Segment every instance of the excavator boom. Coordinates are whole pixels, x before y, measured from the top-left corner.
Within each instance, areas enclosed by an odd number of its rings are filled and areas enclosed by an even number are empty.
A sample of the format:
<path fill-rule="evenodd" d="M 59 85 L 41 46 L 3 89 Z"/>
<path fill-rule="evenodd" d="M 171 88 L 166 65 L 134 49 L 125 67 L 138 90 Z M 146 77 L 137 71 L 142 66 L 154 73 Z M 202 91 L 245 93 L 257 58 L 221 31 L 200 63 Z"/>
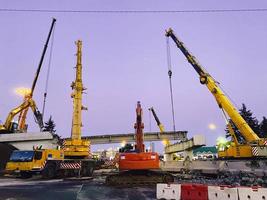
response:
<path fill-rule="evenodd" d="M 160 121 L 153 107 L 149 108 L 149 111 L 151 111 L 154 118 L 159 128 L 161 133 L 163 133 L 165 130 L 163 125 Z M 170 145 L 170 141 L 169 140 L 165 140 L 167 141 L 164 141 L 165 146 L 166 145 Z"/>
<path fill-rule="evenodd" d="M 41 131 L 43 127 L 43 118 L 41 113 L 39 112 L 37 107 L 33 99 L 32 100 L 34 90 L 39 76 L 43 61 L 47 48 L 50 38 L 50 37 L 56 21 L 57 20 L 53 18 L 52 22 L 46 42 L 44 47 L 38 67 L 33 81 L 30 93 L 25 95 L 23 103 L 19 106 L 15 108 L 11 111 L 6 119 L 5 123 L 4 125 L 0 125 L 0 130 L 3 132 L 14 132 L 14 130 L 11 130 L 13 125 L 12 121 L 17 114 L 21 114 L 19 116 L 18 125 L 19 131 L 25 131 L 26 129 L 26 118 L 29 107 L 31 107 L 35 117 L 35 120 L 38 124 Z"/>

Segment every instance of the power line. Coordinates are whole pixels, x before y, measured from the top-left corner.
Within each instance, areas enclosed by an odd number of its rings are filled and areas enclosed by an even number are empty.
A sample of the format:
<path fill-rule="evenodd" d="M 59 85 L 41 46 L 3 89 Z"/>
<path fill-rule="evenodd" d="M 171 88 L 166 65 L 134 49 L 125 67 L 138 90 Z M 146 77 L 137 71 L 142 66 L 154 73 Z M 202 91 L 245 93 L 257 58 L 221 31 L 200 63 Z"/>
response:
<path fill-rule="evenodd" d="M 192 10 L 63 10 L 43 9 L 22 9 L 4 8 L 0 8 L 0 12 L 26 12 L 47 13 L 79 13 L 100 14 L 128 14 L 155 14 L 157 13 L 162 14 L 189 13 L 224 13 L 229 12 L 233 13 L 242 12 L 267 12 L 267 8 L 263 8 L 245 9 L 212 9 Z"/>

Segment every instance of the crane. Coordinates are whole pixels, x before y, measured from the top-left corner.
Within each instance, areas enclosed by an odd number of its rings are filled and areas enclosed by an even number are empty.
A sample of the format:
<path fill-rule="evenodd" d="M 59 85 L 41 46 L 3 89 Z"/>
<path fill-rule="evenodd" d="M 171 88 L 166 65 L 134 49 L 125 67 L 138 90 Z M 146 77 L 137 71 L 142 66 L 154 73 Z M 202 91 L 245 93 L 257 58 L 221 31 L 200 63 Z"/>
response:
<path fill-rule="evenodd" d="M 142 121 L 142 111 L 141 104 L 138 100 L 136 110 L 136 121 L 134 125 L 135 131 L 136 140 L 135 149 L 128 152 L 124 152 L 119 154 L 119 162 L 118 160 L 119 168 L 119 173 L 110 175 L 106 177 L 106 183 L 110 185 L 122 185 L 143 184 L 154 184 L 158 182 L 173 182 L 173 177 L 170 173 L 160 171 L 159 168 L 160 161 L 159 160 L 159 155 L 155 152 L 145 152 L 144 138 L 143 134 L 144 124 Z"/>
<path fill-rule="evenodd" d="M 15 108 L 11 110 L 11 111 L 8 115 L 4 124 L 0 126 L 0 132 L 3 133 L 10 133 L 18 131 L 22 131 L 22 132 L 26 130 L 26 118 L 29 107 L 31 107 L 35 117 L 35 120 L 39 126 L 40 130 L 44 129 L 43 128 L 43 120 L 42 115 L 39 111 L 34 100 L 33 99 L 33 95 L 36 84 L 39 76 L 43 61 L 47 48 L 56 20 L 57 19 L 53 18 L 52 22 L 44 48 L 41 57 L 32 85 L 31 89 L 29 94 L 25 94 L 24 99 L 22 104 Z M 17 114 L 19 114 L 18 125 L 16 123 L 12 122 L 14 118 Z"/>
<path fill-rule="evenodd" d="M 71 95 L 73 99 L 73 110 L 72 121 L 71 138 L 66 140 L 65 141 L 64 150 L 64 154 L 66 158 L 71 157 L 87 158 L 90 154 L 90 144 L 89 140 L 85 139 L 81 139 L 82 116 L 81 110 L 87 110 L 87 108 L 82 105 L 82 97 L 83 91 L 87 89 L 83 87 L 82 78 L 82 62 L 81 64 L 82 56 L 82 42 L 83 41 L 79 40 L 76 42 L 77 48 L 77 52 L 76 77 L 74 82 L 72 82 L 71 87 L 73 91 Z"/>
<path fill-rule="evenodd" d="M 163 133 L 165 130 L 163 125 L 160 121 L 153 107 L 150 107 L 149 110 L 149 112 L 150 110 L 158 126 L 161 133 Z M 167 139 L 168 140 L 164 140 L 164 145 L 166 146 L 170 145 L 170 141 Z"/>
<path fill-rule="evenodd" d="M 188 50 L 181 41 L 176 36 L 170 27 L 166 32 L 166 37 L 170 37 L 181 51 L 195 70 L 199 76 L 201 84 L 206 85 L 208 89 L 214 97 L 219 107 L 222 111 L 227 121 L 227 125 L 232 136 L 234 141 L 232 145 L 226 149 L 218 152 L 218 156 L 222 158 L 230 158 L 228 157 L 237 158 L 241 158 L 262 157 L 267 157 L 267 148 L 265 145 L 266 141 L 263 139 L 258 137 L 257 135 L 243 118 L 230 100 L 225 94 L 220 87 L 217 81 L 206 71 L 204 69 L 195 58 Z M 239 130 L 247 143 L 239 144 L 236 138 L 230 123 L 229 118 Z"/>
<path fill-rule="evenodd" d="M 75 176 L 79 177 L 84 176 L 92 176 L 94 170 L 95 164 L 95 160 L 91 159 L 90 144 L 89 140 L 81 138 L 81 132 L 82 120 L 81 111 L 86 109 L 82 104 L 82 94 L 85 89 L 82 83 L 82 65 L 81 61 L 82 57 L 82 41 L 78 40 L 76 43 L 77 47 L 77 52 L 76 77 L 74 82 L 72 82 L 71 86 L 73 90 L 71 96 L 73 99 L 73 108 L 72 123 L 71 138 L 64 141 L 64 145 L 62 149 L 37 149 L 26 151 L 22 151 L 18 150 L 13 152 L 10 157 L 9 161 L 6 166 L 6 171 L 9 173 L 16 173 L 16 171 L 20 171 L 21 176 L 29 177 L 37 173 L 41 174 L 43 178 L 50 179 L 60 176 L 63 177 L 71 177 Z M 28 162 L 24 163 L 26 158 Z"/>

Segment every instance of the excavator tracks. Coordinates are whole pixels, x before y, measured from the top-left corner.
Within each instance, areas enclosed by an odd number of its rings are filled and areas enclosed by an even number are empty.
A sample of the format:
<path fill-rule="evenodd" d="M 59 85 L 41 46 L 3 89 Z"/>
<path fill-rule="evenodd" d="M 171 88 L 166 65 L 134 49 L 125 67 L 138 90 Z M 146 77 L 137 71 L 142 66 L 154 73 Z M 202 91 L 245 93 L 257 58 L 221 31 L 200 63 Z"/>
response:
<path fill-rule="evenodd" d="M 158 183 L 170 183 L 174 182 L 174 178 L 170 173 L 166 172 L 159 171 L 141 170 L 131 170 L 129 171 L 125 171 L 114 174 L 108 175 L 106 178 L 106 183 L 107 185 L 116 186 L 125 186 L 144 185 L 154 185 Z"/>

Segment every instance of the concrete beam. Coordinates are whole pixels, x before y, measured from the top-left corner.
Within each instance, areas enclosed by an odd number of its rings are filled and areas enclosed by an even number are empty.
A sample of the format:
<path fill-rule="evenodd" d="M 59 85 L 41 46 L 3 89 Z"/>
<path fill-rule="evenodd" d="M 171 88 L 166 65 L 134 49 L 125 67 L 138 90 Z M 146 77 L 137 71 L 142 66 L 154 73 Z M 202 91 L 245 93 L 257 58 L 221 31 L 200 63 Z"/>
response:
<path fill-rule="evenodd" d="M 122 141 L 129 142 L 135 142 L 135 135 L 134 133 L 130 133 L 128 134 L 116 134 L 104 135 L 86 136 L 81 138 L 84 138 L 89 139 L 92 145 L 97 144 L 119 143 L 121 143 Z M 169 140 L 181 140 L 183 141 L 187 139 L 187 131 L 177 131 L 175 132 L 166 132 L 162 133 L 158 132 L 150 132 L 144 133 L 144 140 L 147 141 L 160 141 L 168 139 Z"/>
<path fill-rule="evenodd" d="M 0 143 L 7 143 L 13 146 L 17 149 L 22 150 L 32 150 L 34 146 L 42 146 L 42 148 L 47 149 L 54 149 L 58 146 L 57 142 L 58 142 L 56 138 L 54 138 L 52 134 L 49 132 L 38 132 L 32 133 L 28 132 L 28 133 L 0 134 Z"/>
<path fill-rule="evenodd" d="M 201 135 L 195 135 L 194 137 L 189 140 L 183 141 L 173 144 L 170 145 L 165 147 L 165 154 L 170 154 L 178 152 L 186 151 L 191 150 L 194 148 L 195 148 L 202 146 L 206 146 L 205 137 Z"/>
<path fill-rule="evenodd" d="M 53 135 L 49 132 L 36 132 L 32 133 L 28 132 L 29 133 L 20 133 L 4 134 L 0 134 L 0 142 L 10 142 L 27 141 L 32 141 L 49 140 L 53 140 Z"/>

